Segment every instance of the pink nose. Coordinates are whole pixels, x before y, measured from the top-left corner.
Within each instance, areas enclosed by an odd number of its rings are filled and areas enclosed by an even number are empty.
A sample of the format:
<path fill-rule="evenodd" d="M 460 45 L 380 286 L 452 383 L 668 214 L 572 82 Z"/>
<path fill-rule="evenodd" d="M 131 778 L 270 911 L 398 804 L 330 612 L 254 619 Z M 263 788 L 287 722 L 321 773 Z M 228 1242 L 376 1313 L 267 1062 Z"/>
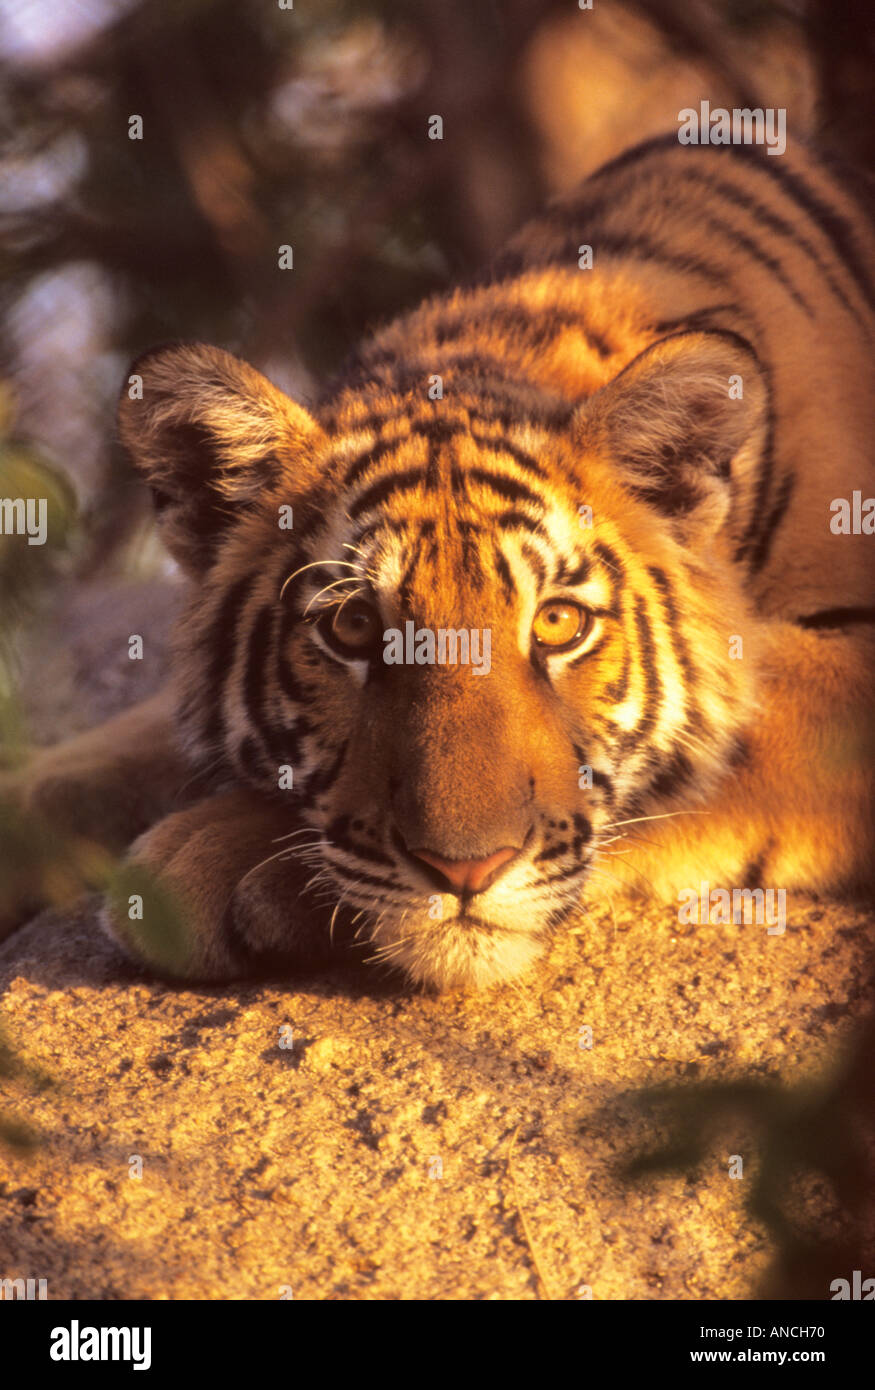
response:
<path fill-rule="evenodd" d="M 446 880 L 452 891 L 458 894 L 480 892 L 493 883 L 499 876 L 507 864 L 519 854 L 518 849 L 505 847 L 482 859 L 474 860 L 448 860 L 425 850 L 411 850 L 411 854 L 434 869 Z"/>

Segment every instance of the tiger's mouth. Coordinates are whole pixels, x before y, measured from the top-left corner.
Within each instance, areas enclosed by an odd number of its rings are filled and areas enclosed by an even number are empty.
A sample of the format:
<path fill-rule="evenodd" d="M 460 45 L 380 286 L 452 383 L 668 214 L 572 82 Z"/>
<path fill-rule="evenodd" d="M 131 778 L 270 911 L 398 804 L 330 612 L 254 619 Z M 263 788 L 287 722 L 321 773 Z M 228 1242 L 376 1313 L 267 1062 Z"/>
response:
<path fill-rule="evenodd" d="M 355 935 L 362 946 L 374 948 L 367 960 L 403 970 L 412 981 L 434 989 L 478 988 L 507 981 L 526 971 L 547 946 L 557 927 L 578 907 L 593 855 L 591 845 L 584 851 L 563 845 L 564 854 L 556 855 L 557 845 L 531 828 L 522 847 L 512 850 L 496 875 L 489 855 L 478 861 L 444 861 L 440 870 L 408 853 L 397 853 L 374 875 L 375 863 L 350 865 L 346 854 L 339 855 L 337 845 L 324 844 L 323 853 L 344 903 L 355 912 L 358 923 Z M 454 886 L 445 873 L 446 866 L 464 876 L 472 863 L 484 868 L 480 889 L 470 891 L 458 883 Z"/>
<path fill-rule="evenodd" d="M 370 927 L 370 943 L 375 949 L 369 960 L 402 969 L 412 982 L 441 991 L 452 989 L 479 989 L 504 982 L 526 972 L 546 948 L 548 933 L 546 922 L 541 928 L 503 923 L 496 919 L 460 913 L 434 922 L 426 917 L 387 920 L 383 914 L 378 915 Z"/>

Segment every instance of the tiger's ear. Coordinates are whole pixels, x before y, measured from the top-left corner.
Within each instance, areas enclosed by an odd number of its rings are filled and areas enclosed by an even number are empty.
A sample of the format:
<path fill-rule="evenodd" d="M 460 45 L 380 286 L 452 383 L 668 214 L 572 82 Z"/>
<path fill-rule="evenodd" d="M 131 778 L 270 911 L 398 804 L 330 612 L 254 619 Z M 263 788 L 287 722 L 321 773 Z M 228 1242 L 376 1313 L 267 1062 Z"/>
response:
<path fill-rule="evenodd" d="M 741 337 L 729 332 L 708 331 L 674 334 L 647 348 L 614 379 L 587 400 L 577 413 L 578 440 L 584 446 L 609 458 L 633 493 L 669 518 L 677 535 L 687 541 L 706 538 L 730 520 L 730 531 L 741 533 L 747 523 L 743 514 L 754 505 L 756 478 L 769 438 L 769 394 L 763 370 L 751 346 Z"/>
<path fill-rule="evenodd" d="M 200 573 L 212 562 L 218 541 L 240 514 L 276 483 L 287 483 L 290 501 L 317 477 L 317 454 L 326 437 L 314 419 L 251 366 L 220 349 L 199 344 L 180 344 L 149 351 L 133 363 L 118 407 L 119 434 L 134 463 L 150 485 L 167 547 L 189 573 Z"/>

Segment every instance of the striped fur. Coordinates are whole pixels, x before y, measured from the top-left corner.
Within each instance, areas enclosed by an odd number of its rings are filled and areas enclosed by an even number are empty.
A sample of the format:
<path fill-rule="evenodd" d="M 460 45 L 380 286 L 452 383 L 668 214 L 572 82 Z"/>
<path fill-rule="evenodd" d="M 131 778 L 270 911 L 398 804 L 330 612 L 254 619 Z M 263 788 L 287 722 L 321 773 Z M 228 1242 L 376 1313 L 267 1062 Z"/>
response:
<path fill-rule="evenodd" d="M 587 892 L 642 888 L 672 902 L 687 885 L 832 889 L 858 884 L 869 870 L 872 698 L 868 691 L 875 538 L 831 533 L 830 500 L 873 492 L 875 239 L 859 196 L 798 147 L 775 159 L 757 147 L 683 148 L 671 136 L 628 151 L 522 231 L 485 275 L 378 331 L 309 414 L 229 355 L 196 345 L 164 348 L 142 358 L 143 401 L 122 401 L 121 436 L 155 490 L 171 547 L 195 578 L 177 644 L 179 717 L 191 759 L 276 806 L 277 834 L 314 829 L 288 874 L 309 863 L 318 881 L 295 902 L 279 878 L 254 911 L 257 874 L 225 888 L 229 909 L 199 926 L 189 973 L 238 974 L 261 956 L 303 953 L 296 920 L 314 903 L 360 915 L 359 934 L 416 979 L 441 986 L 491 983 L 522 971 Z M 341 660 L 323 637 L 335 607 L 357 595 L 378 608 L 382 627 L 490 629 L 492 671 L 480 680 L 463 666 L 387 666 L 381 659 Z M 169 840 L 179 882 L 213 873 L 242 837 L 223 800 L 222 831 L 203 852 L 209 800 L 185 824 L 142 841 L 140 857 L 161 868 Z M 512 868 L 473 900 L 443 896 L 403 846 L 423 846 L 450 860 L 484 858 L 500 846 L 525 846 Z M 537 605 L 554 596 L 579 603 L 592 615 L 592 631 L 576 650 L 554 656 L 532 646 Z M 294 791 L 277 791 L 279 766 L 294 767 Z M 282 505 L 294 506 L 294 530 L 277 526 Z M 593 269 L 578 267 L 580 246 L 593 247 Z"/>

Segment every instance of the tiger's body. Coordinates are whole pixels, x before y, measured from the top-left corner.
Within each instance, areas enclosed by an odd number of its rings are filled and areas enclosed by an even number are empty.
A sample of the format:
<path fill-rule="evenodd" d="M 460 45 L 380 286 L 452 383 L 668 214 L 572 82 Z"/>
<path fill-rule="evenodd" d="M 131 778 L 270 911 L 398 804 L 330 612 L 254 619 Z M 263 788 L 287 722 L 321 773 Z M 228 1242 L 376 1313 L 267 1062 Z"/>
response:
<path fill-rule="evenodd" d="M 168 750 L 181 733 L 181 767 L 213 769 L 217 792 L 159 822 L 135 845 L 135 859 L 164 873 L 186 901 L 193 926 L 182 973 L 215 979 L 313 956 L 324 944 L 337 902 L 381 957 L 434 986 L 483 985 L 523 971 L 587 893 L 645 892 L 667 902 L 704 880 L 716 887 L 846 890 L 872 879 L 873 535 L 831 531 L 833 500 L 873 495 L 875 236 L 862 204 L 812 156 L 792 147 L 781 159 L 753 147 L 685 148 L 669 137 L 628 152 L 523 230 L 485 276 L 379 330 L 311 415 L 228 354 L 194 345 L 162 349 L 139 361 L 143 400 L 122 396 L 121 436 L 154 489 L 167 543 L 193 579 L 176 646 L 177 711 L 155 704 L 99 753 L 102 774 L 144 737 Z M 414 628 L 489 633 L 489 672 L 461 664 L 387 664 L 385 633 Z M 43 755 L 34 782 L 55 781 Z M 137 952 L 129 922 L 113 930 Z"/>

